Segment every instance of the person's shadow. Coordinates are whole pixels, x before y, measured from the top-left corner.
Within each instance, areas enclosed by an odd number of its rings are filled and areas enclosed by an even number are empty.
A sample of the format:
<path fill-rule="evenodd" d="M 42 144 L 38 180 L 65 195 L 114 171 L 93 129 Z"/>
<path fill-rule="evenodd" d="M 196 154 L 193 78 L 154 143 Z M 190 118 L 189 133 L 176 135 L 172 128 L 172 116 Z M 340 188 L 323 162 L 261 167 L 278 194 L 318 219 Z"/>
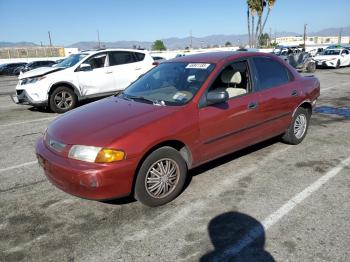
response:
<path fill-rule="evenodd" d="M 268 252 L 264 250 L 265 242 L 265 232 L 261 223 L 252 217 L 238 212 L 229 212 L 220 215 L 212 219 L 208 225 L 208 229 L 211 240 L 215 250 L 212 251 L 204 255 L 200 260 L 201 262 L 226 261 L 236 261 L 245 262 L 249 261 L 272 262 L 276 261 Z"/>

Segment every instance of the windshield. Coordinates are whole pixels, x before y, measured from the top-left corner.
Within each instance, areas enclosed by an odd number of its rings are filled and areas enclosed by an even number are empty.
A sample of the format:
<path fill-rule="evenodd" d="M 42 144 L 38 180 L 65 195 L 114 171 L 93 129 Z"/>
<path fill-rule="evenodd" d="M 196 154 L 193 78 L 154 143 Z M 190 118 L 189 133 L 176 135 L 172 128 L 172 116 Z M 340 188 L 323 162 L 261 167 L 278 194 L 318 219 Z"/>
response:
<path fill-rule="evenodd" d="M 324 55 L 339 55 L 340 54 L 340 50 L 325 50 L 323 54 Z"/>
<path fill-rule="evenodd" d="M 120 96 L 126 99 L 132 99 L 136 101 L 152 103 L 158 105 L 183 105 L 190 101 L 202 85 L 215 66 L 213 64 L 201 63 L 193 63 L 175 62 L 173 63 L 162 63 L 135 82 L 130 85 Z"/>
<path fill-rule="evenodd" d="M 76 64 L 85 57 L 88 55 L 86 54 L 75 54 L 71 55 L 63 60 L 54 67 L 56 67 L 67 68 L 75 65 Z"/>

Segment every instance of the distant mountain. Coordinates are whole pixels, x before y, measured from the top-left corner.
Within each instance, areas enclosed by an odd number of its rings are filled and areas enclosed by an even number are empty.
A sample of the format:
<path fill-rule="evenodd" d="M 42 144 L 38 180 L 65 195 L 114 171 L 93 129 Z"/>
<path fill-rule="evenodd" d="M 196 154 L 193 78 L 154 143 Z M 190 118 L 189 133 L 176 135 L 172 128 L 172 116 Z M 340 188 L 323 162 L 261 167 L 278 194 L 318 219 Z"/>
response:
<path fill-rule="evenodd" d="M 230 42 L 236 46 L 245 45 L 248 41 L 248 34 L 242 34 L 240 35 L 213 35 L 202 37 L 192 37 L 192 40 L 190 37 L 178 38 L 169 38 L 161 39 L 165 44 L 168 49 L 183 49 L 191 46 L 195 48 L 205 47 L 219 45 L 223 46 L 226 42 Z M 151 49 L 153 42 L 145 41 L 116 41 L 112 42 L 101 42 L 101 46 L 107 48 L 139 48 Z M 350 36 L 350 26 L 339 28 L 328 28 L 321 30 L 317 32 L 308 32 L 308 36 L 338 36 L 342 29 L 342 36 Z M 75 47 L 81 50 L 92 49 L 98 46 L 97 42 L 91 41 L 87 41 L 83 42 L 78 42 L 65 47 Z M 38 46 L 37 44 L 29 42 L 19 42 L 15 43 L 7 42 L 0 42 L 0 47 L 11 47 Z M 294 36 L 302 36 L 302 33 L 288 32 L 278 32 L 271 37 Z"/>
<path fill-rule="evenodd" d="M 340 34 L 340 30 L 343 36 L 350 36 L 350 26 L 346 26 L 348 27 L 336 28 L 328 28 L 321 30 L 317 32 L 310 33 L 309 35 L 320 36 L 337 36 Z"/>
<path fill-rule="evenodd" d="M 9 47 L 29 47 L 38 46 L 37 44 L 30 42 L 0 42 L 0 48 Z"/>

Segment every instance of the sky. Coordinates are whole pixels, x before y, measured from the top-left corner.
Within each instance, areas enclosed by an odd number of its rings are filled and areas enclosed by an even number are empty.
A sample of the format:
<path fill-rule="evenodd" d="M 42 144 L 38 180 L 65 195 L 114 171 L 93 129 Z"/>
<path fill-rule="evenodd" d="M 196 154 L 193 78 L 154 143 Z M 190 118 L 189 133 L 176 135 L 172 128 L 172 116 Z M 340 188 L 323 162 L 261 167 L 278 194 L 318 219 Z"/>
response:
<path fill-rule="evenodd" d="M 114 41 L 127 40 L 150 41 L 172 37 L 189 37 L 191 30 L 194 37 L 201 37 L 216 34 L 247 34 L 246 0 L 150 0 L 146 1 L 138 0 L 129 1 L 117 0 L 0 0 L 0 41 L 13 42 L 25 41 L 30 42 L 48 44 L 48 31 L 51 32 L 52 42 L 56 45 L 68 45 L 80 41 L 96 41 L 98 29 L 101 41 Z M 308 31 L 313 32 L 326 28 L 350 26 L 350 0 L 277 0 L 266 26 L 267 33 L 271 29 L 273 33 L 282 31 L 302 33 L 304 23 L 308 24 Z"/>

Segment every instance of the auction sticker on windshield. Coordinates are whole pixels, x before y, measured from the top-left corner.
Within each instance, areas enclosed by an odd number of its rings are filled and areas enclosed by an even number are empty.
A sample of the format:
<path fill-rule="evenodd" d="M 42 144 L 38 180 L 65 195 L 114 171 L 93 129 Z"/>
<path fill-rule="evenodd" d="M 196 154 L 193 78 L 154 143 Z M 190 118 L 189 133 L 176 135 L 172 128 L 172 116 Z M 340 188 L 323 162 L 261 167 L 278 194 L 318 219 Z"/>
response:
<path fill-rule="evenodd" d="M 191 63 L 187 65 L 186 68 L 187 69 L 207 69 L 210 65 L 211 64 L 201 63 Z"/>

